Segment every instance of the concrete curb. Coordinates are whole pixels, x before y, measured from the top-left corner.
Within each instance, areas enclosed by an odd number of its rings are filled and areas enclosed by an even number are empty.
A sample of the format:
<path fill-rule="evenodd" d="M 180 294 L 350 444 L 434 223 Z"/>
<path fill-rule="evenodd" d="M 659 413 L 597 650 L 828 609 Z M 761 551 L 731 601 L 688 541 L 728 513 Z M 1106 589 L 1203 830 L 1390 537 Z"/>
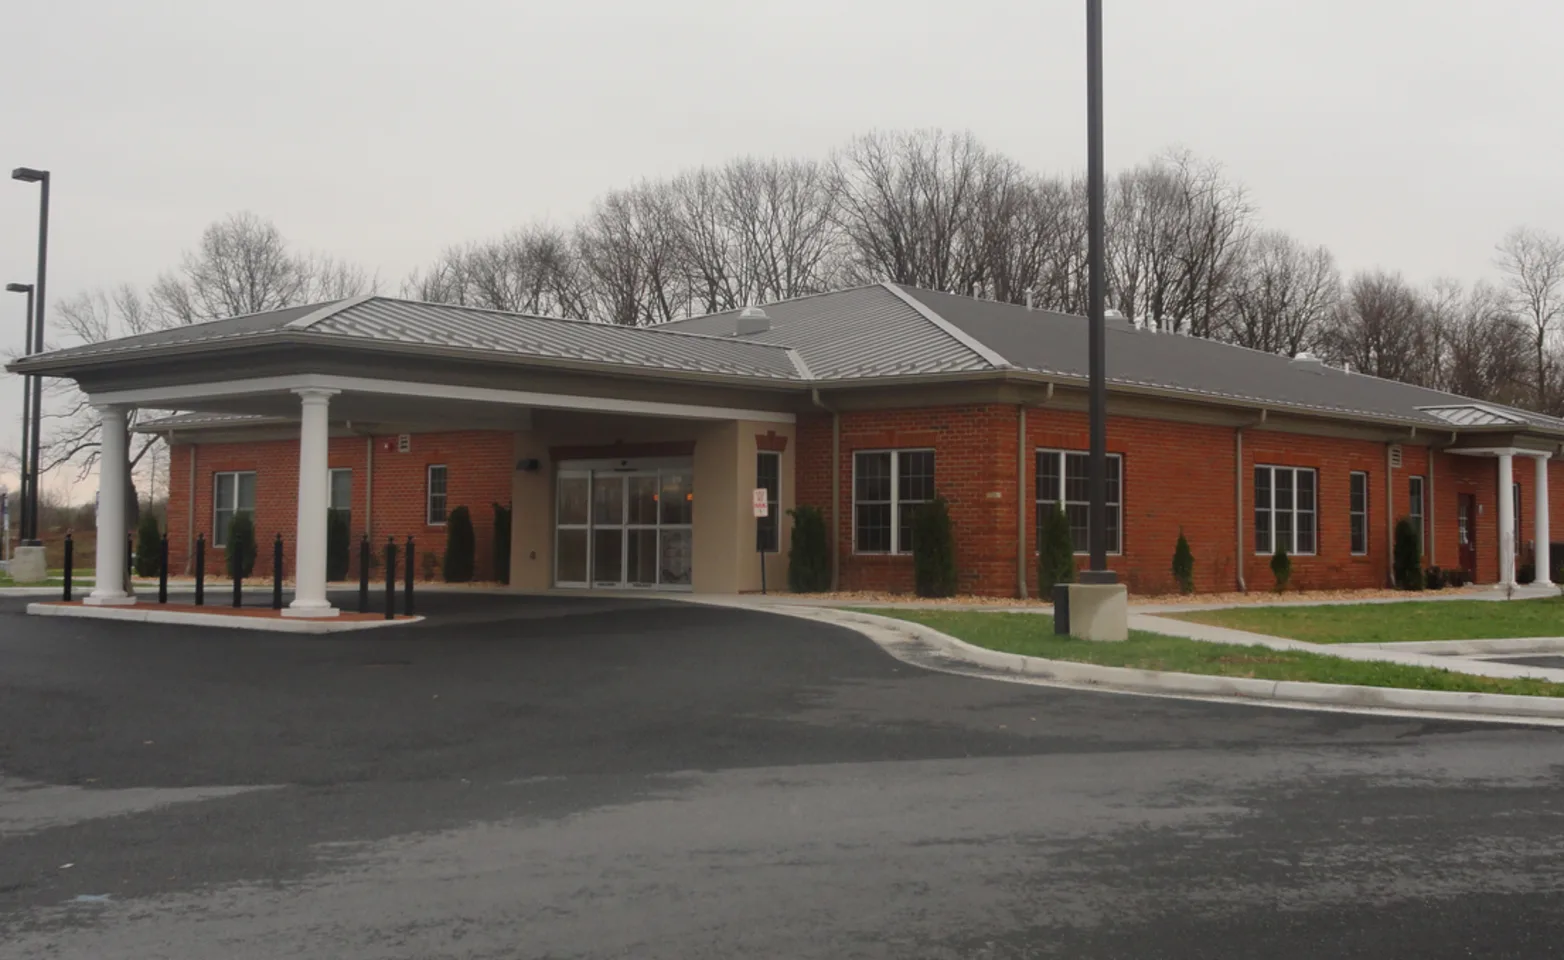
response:
<path fill-rule="evenodd" d="M 415 624 L 424 620 L 422 616 L 395 620 L 345 621 L 330 619 L 313 620 L 252 617 L 167 611 L 145 606 L 109 607 L 64 606 L 48 603 L 33 603 L 28 605 L 26 612 L 31 615 L 176 625 L 212 627 L 228 629 L 316 635 L 360 631 Z"/>
<path fill-rule="evenodd" d="M 1064 685 L 1105 688 L 1121 692 L 1203 697 L 1223 697 L 1296 706 L 1314 706 L 1368 710 L 1387 710 L 1524 719 L 1564 720 L 1564 698 L 1417 690 L 1289 681 L 1276 681 L 1152 671 L 1051 660 L 987 650 L 913 622 L 863 613 L 793 607 L 765 607 L 770 611 L 831 623 L 859 631 L 904 661 L 915 663 L 875 633 L 882 631 L 917 640 L 960 662 Z"/>

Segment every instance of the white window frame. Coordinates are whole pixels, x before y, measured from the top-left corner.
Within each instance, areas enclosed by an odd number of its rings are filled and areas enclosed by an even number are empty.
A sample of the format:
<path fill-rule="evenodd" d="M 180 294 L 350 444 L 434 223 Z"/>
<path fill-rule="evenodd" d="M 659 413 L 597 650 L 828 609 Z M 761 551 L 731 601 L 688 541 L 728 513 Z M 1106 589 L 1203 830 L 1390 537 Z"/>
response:
<path fill-rule="evenodd" d="M 767 491 L 770 495 L 767 502 L 769 527 L 771 535 L 771 544 L 767 546 L 761 544 L 759 534 L 760 518 L 757 518 L 757 532 L 756 543 L 758 552 L 767 553 L 779 553 L 781 536 L 780 510 L 782 477 L 782 454 L 776 451 L 758 450 L 756 458 L 757 472 L 756 487 L 759 488 L 761 483 L 759 466 L 765 458 L 771 458 L 775 465 L 776 491 Z"/>
<path fill-rule="evenodd" d="M 1313 467 L 1285 465 L 1255 464 L 1254 470 L 1270 470 L 1270 523 L 1269 528 L 1270 550 L 1259 550 L 1258 529 L 1253 530 L 1256 545 L 1255 554 L 1259 556 L 1273 556 L 1276 547 L 1277 517 L 1276 496 L 1277 488 L 1276 479 L 1278 471 L 1289 473 L 1292 477 L 1292 492 L 1290 512 L 1292 521 L 1290 525 L 1290 541 L 1287 545 L 1289 556 L 1317 556 L 1319 552 L 1320 531 L 1319 520 L 1320 494 L 1318 469 Z M 1296 476 L 1300 473 L 1312 474 L 1313 480 L 1314 504 L 1312 510 L 1300 511 L 1297 504 L 1297 487 Z M 1297 517 L 1305 512 L 1313 518 L 1314 549 L 1307 551 L 1297 551 L 1298 526 Z M 1253 525 L 1259 509 L 1257 505 L 1250 515 L 1250 521 Z"/>
<path fill-rule="evenodd" d="M 1349 551 L 1352 556 L 1367 556 L 1369 541 L 1370 494 L 1369 477 L 1368 471 L 1352 471 L 1349 475 Z M 1362 484 L 1363 508 L 1360 512 L 1352 508 L 1352 484 L 1360 480 Z M 1361 518 L 1362 524 L 1362 549 L 1355 548 L 1352 543 L 1353 531 L 1353 522 Z M 1318 539 L 1318 532 L 1316 528 L 1316 542 Z"/>
<path fill-rule="evenodd" d="M 1426 527 L 1427 497 L 1427 486 L 1426 479 L 1421 475 L 1414 475 L 1409 477 L 1408 488 L 1409 502 L 1409 517 L 1413 519 L 1419 539 L 1419 557 L 1426 555 L 1427 533 Z M 1418 507 L 1416 512 L 1411 511 L 1414 504 Z M 1415 500 L 1413 494 L 1414 488 L 1416 492 Z"/>
<path fill-rule="evenodd" d="M 1057 506 L 1068 510 L 1068 504 L 1081 505 L 1083 501 L 1069 501 L 1065 499 L 1068 485 L 1067 466 L 1069 456 L 1089 456 L 1089 451 L 1052 448 L 1038 448 L 1034 450 L 1033 466 L 1034 475 L 1033 480 L 1034 506 L 1037 512 L 1034 524 L 1034 537 L 1041 530 L 1042 512 L 1045 508 Z M 1108 500 L 1108 506 L 1117 508 L 1119 519 L 1115 540 L 1108 545 L 1108 556 L 1122 556 L 1124 536 L 1124 513 L 1125 479 L 1122 454 L 1108 452 L 1107 459 L 1118 463 L 1119 478 L 1118 501 Z M 1037 465 L 1041 456 L 1052 456 L 1058 460 L 1058 482 L 1057 499 L 1049 500 L 1036 497 L 1036 491 L 1042 475 Z M 1089 549 L 1075 550 L 1075 555 L 1089 555 Z"/>
<path fill-rule="evenodd" d="M 906 448 L 877 448 L 852 450 L 851 498 L 852 514 L 851 518 L 853 549 L 854 554 L 877 556 L 911 555 L 912 551 L 909 544 L 904 549 L 900 541 L 900 509 L 904 502 L 900 499 L 901 455 L 905 454 L 926 453 L 934 457 L 936 472 L 938 459 L 936 450 L 931 447 L 910 447 Z M 879 504 L 887 501 L 862 501 L 858 500 L 857 471 L 859 456 L 890 455 L 890 550 L 860 550 L 858 543 L 859 528 L 858 521 L 858 508 L 861 503 Z M 932 502 L 932 498 L 928 500 L 907 500 L 907 504 L 922 504 Z"/>
<path fill-rule="evenodd" d="M 258 482 L 257 471 L 251 470 L 213 472 L 213 506 L 212 527 L 213 533 L 211 546 L 215 549 L 226 549 L 227 524 L 219 523 L 219 517 L 223 511 L 220 499 L 220 492 L 222 477 L 233 477 L 233 505 L 226 510 L 231 519 L 242 511 L 239 502 L 240 478 L 244 476 L 256 477 L 256 495 L 258 499 Z M 247 511 L 253 519 L 256 505 L 252 504 Z"/>
<path fill-rule="evenodd" d="M 351 512 L 352 488 L 352 479 L 353 468 L 330 468 L 328 472 L 330 479 L 328 485 L 328 509 L 343 509 Z M 348 506 L 341 508 L 335 508 L 331 507 L 331 496 L 335 487 L 335 477 L 339 474 L 347 474 L 349 477 L 349 501 Z"/>
<path fill-rule="evenodd" d="M 443 464 L 430 464 L 426 466 L 426 505 L 425 518 L 426 526 L 435 527 L 443 527 L 447 525 L 450 511 L 449 504 L 449 476 L 448 465 Z M 432 506 L 434 499 L 432 480 L 433 471 L 437 469 L 443 471 L 442 480 L 441 502 L 443 519 L 436 521 L 432 520 Z"/>

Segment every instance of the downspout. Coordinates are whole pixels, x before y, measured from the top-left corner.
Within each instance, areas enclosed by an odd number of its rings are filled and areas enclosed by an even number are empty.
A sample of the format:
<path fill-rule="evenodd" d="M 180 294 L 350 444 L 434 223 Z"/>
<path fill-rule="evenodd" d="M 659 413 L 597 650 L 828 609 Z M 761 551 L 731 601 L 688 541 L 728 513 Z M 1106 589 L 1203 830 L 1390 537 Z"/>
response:
<path fill-rule="evenodd" d="M 1017 493 L 1017 594 L 1020 599 L 1028 599 L 1029 552 L 1027 548 L 1028 529 L 1026 522 L 1026 514 L 1029 497 L 1028 475 L 1029 453 L 1026 404 L 1022 403 L 1018 405 L 1018 457 L 1017 464 L 1018 482 Z M 1041 405 L 1045 405 L 1053 399 L 1055 383 L 1049 382 Z"/>
<path fill-rule="evenodd" d="M 1237 584 L 1239 592 L 1247 594 L 1247 586 L 1244 571 L 1246 566 L 1244 548 L 1244 464 L 1243 445 L 1244 425 L 1240 425 L 1235 428 L 1235 466 L 1236 538 L 1237 551 L 1236 558 Z"/>
<path fill-rule="evenodd" d="M 830 543 L 831 589 L 833 593 L 839 591 L 839 549 L 840 527 L 838 519 L 841 497 L 840 416 L 839 412 L 827 405 L 822 399 L 818 388 L 811 388 L 811 398 L 814 405 L 832 415 L 832 439 L 831 504 L 829 512 L 831 531 Z"/>
<path fill-rule="evenodd" d="M 1018 404 L 1017 463 L 1017 506 L 1016 510 L 1017 524 L 1017 595 L 1019 599 L 1027 600 L 1027 565 L 1026 496 L 1027 464 L 1026 459 L 1027 416 L 1026 407 L 1024 403 Z"/>
<path fill-rule="evenodd" d="M 187 509 L 187 541 L 185 573 L 190 574 L 195 550 L 195 510 L 197 470 L 196 463 L 198 444 L 190 442 L 188 500 Z M 173 432 L 169 433 L 170 448 L 172 449 Z"/>
<path fill-rule="evenodd" d="M 1246 562 L 1244 530 L 1245 514 L 1243 493 L 1245 477 L 1243 445 L 1244 430 L 1249 426 L 1259 426 L 1265 424 L 1268 418 L 1268 410 L 1262 408 L 1258 420 L 1253 424 L 1241 424 L 1235 427 L 1235 490 L 1236 520 L 1235 524 L 1237 552 L 1235 567 L 1237 584 L 1240 593 L 1247 593 L 1247 586 L 1245 574 Z"/>
<path fill-rule="evenodd" d="M 366 467 L 365 488 L 364 537 L 372 539 L 372 499 L 374 472 L 374 438 L 372 434 L 366 437 Z"/>
<path fill-rule="evenodd" d="M 1437 566 L 1436 549 L 1438 529 L 1435 518 L 1435 470 L 1436 456 L 1441 448 L 1430 441 L 1427 456 L 1427 487 L 1424 508 L 1426 514 L 1428 566 L 1432 567 Z"/>
<path fill-rule="evenodd" d="M 1387 500 L 1385 509 L 1387 528 L 1387 585 L 1392 588 L 1396 585 L 1394 562 L 1394 537 L 1395 525 L 1393 496 L 1394 486 L 1392 459 L 1392 450 L 1394 442 L 1386 441 L 1386 490 Z"/>

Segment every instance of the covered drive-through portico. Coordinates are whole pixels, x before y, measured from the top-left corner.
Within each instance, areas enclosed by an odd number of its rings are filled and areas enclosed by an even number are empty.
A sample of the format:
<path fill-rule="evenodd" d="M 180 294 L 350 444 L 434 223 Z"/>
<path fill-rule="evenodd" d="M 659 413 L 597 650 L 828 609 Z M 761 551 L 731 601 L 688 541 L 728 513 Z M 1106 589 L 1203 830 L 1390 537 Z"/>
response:
<path fill-rule="evenodd" d="M 510 499 L 510 579 L 516 589 L 617 586 L 732 592 L 760 588 L 764 571 L 775 582 L 786 574 L 780 551 L 758 554 L 751 494 L 762 471 L 779 487 L 776 506 L 784 511 L 793 505 L 796 414 L 810 407 L 806 368 L 792 349 L 726 337 L 686 335 L 370 297 L 363 297 L 178 328 L 33 356 L 12 367 L 76 381 L 101 420 L 96 587 L 85 603 L 101 607 L 134 604 L 125 569 L 128 426 L 133 411 L 184 411 L 196 417 L 249 419 L 289 443 L 261 468 L 276 504 L 258 541 L 283 540 L 287 571 L 297 583 L 288 616 L 319 619 L 337 614 L 327 598 L 327 515 L 332 503 L 332 444 L 347 436 L 367 437 L 372 458 L 377 441 L 472 430 L 486 438 L 484 470 L 491 479 L 475 509 Z M 219 514 L 197 519 L 195 461 L 190 458 L 188 538 L 209 521 L 216 549 Z M 297 490 L 281 490 L 282 477 L 297 450 Z M 371 529 L 367 520 L 355 535 L 398 531 L 390 525 Z M 445 539 L 430 518 L 430 540 Z"/>
<path fill-rule="evenodd" d="M 328 442 L 346 429 L 377 435 L 474 426 L 513 433 L 511 568 L 513 587 L 525 590 L 565 587 L 647 587 L 724 593 L 759 588 L 762 557 L 756 554 L 750 492 L 756 484 L 756 452 L 763 448 L 776 453 L 782 476 L 782 510 L 792 506 L 793 413 L 784 411 L 328 374 L 294 375 L 115 389 L 91 394 L 105 437 L 98 476 L 102 490 L 124 490 L 127 479 L 126 419 L 133 408 L 178 409 L 298 421 L 297 509 L 289 568 L 297 586 L 284 616 L 328 618 L 337 614 L 326 597 L 326 521 L 329 493 Z M 99 513 L 98 586 L 84 602 L 91 605 L 125 605 L 136 601 L 125 588 L 124 503 L 105 496 Z M 784 574 L 777 551 L 764 555 L 772 582 Z"/>

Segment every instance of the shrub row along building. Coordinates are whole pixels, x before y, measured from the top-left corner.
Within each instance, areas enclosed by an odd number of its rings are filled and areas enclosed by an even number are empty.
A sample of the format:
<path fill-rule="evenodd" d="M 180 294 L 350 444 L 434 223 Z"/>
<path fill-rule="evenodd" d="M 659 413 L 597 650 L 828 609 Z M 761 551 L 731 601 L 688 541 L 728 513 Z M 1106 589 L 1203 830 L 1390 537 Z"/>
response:
<path fill-rule="evenodd" d="M 911 517 L 919 504 L 944 495 L 955 523 L 960 591 L 997 597 L 1033 593 L 1039 510 L 1063 504 L 1078 549 L 1086 547 L 1086 323 L 1082 318 L 883 283 L 645 328 L 626 328 L 371 296 L 223 320 L 47 353 L 10 364 L 9 370 L 75 379 L 102 416 L 105 490 L 124 489 L 127 412 L 133 408 L 187 411 L 137 425 L 166 436 L 172 448 L 169 526 L 175 568 L 185 566 L 196 534 L 221 551 L 229 518 L 249 511 L 263 542 L 281 532 L 298 586 L 295 615 L 331 615 L 325 595 L 325 518 L 328 507 L 349 510 L 354 537 L 414 539 L 426 570 L 443 549 L 446 518 L 457 505 L 470 508 L 477 533 L 478 577 L 491 577 L 495 507 L 510 505 L 510 576 L 518 590 L 629 588 L 737 592 L 785 582 L 789 508 L 818 506 L 830 524 L 834 581 L 841 590 L 910 590 Z M 1564 421 L 1285 357 L 1108 321 L 1110 564 L 1137 594 L 1174 590 L 1170 561 L 1181 530 L 1193 548 L 1197 590 L 1270 589 L 1272 551 L 1288 549 L 1296 588 L 1374 588 L 1390 581 L 1394 522 L 1406 516 L 1422 531 L 1425 564 L 1466 570 L 1479 582 L 1510 582 L 1550 539 L 1550 459 L 1564 440 Z M 103 509 L 96 603 L 120 603 L 117 511 Z M 753 519 L 753 489 L 766 489 L 771 516 Z"/>

